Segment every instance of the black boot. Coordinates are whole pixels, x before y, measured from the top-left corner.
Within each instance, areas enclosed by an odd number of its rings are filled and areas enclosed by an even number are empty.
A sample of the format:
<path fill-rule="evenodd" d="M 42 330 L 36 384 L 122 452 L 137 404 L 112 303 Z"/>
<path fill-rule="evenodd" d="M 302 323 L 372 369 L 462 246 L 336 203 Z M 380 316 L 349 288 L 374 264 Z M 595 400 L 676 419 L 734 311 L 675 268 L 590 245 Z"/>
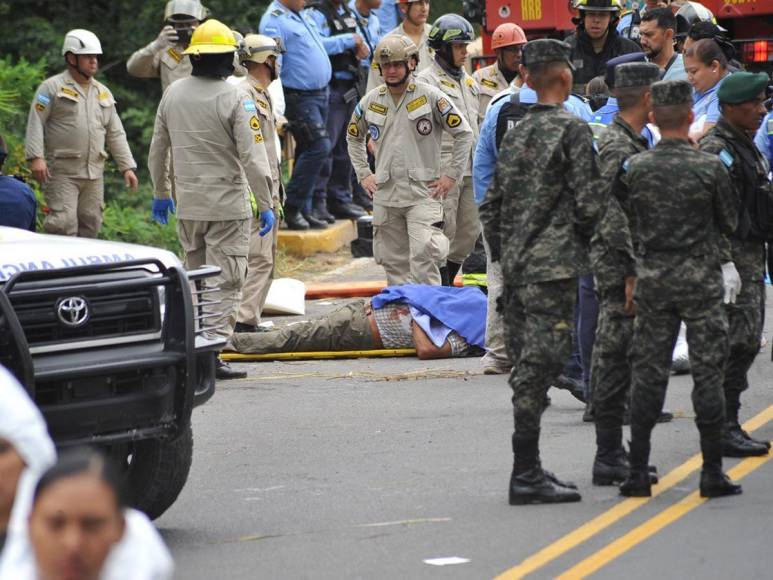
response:
<path fill-rule="evenodd" d="M 216 364 L 215 375 L 217 380 L 227 380 L 245 378 L 247 377 L 247 372 L 234 370 L 228 363 L 221 360 L 222 359 L 216 358 Z"/>
<path fill-rule="evenodd" d="M 328 210 L 331 215 L 331 217 L 339 219 L 357 219 L 368 214 L 359 206 L 351 203 L 336 201 L 328 201 Z"/>
<path fill-rule="evenodd" d="M 737 495 L 742 493 L 742 487 L 732 482 L 722 470 L 722 465 L 723 445 L 718 438 L 715 439 L 701 436 L 701 448 L 703 456 L 703 466 L 700 479 L 700 493 L 701 497 L 711 498 L 732 495 Z"/>
<path fill-rule="evenodd" d="M 444 286 L 450 286 L 448 274 L 448 270 L 447 266 L 444 265 L 439 268 L 440 275 L 441 279 L 441 285 Z"/>
<path fill-rule="evenodd" d="M 457 262 L 447 261 L 446 265 L 448 273 L 448 282 L 447 286 L 454 286 L 454 281 L 458 273 L 461 268 L 462 264 Z"/>
<path fill-rule="evenodd" d="M 336 219 L 328 210 L 326 200 L 322 199 L 314 199 L 312 205 L 312 215 L 316 218 L 331 224 L 335 223 Z"/>
<path fill-rule="evenodd" d="M 328 222 L 315 216 L 313 212 L 307 214 L 303 214 L 303 218 L 307 221 L 310 227 L 314 229 L 326 229 L 328 226 Z"/>
<path fill-rule="evenodd" d="M 299 210 L 290 206 L 285 206 L 284 222 L 288 229 L 295 230 L 308 230 L 310 226 L 309 222 L 305 219 Z"/>
<path fill-rule="evenodd" d="M 628 478 L 620 485 L 620 495 L 628 497 L 651 497 L 651 483 L 648 463 L 650 451 L 650 432 L 637 432 L 632 429 L 632 440 L 630 444 L 630 472 Z"/>
<path fill-rule="evenodd" d="M 744 430 L 741 428 L 738 417 L 739 413 L 740 401 L 735 405 L 729 403 L 726 408 L 726 419 L 728 431 L 734 432 L 736 433 L 745 440 L 755 445 L 764 446 L 769 452 L 771 446 L 769 441 L 764 441 L 753 438 Z"/>
<path fill-rule="evenodd" d="M 603 428 L 596 424 L 596 432 L 597 450 L 593 465 L 592 476 L 593 485 L 602 486 L 618 485 L 627 479 L 630 473 L 630 466 L 622 442 L 622 428 Z"/>
<path fill-rule="evenodd" d="M 769 448 L 763 444 L 744 437 L 740 428 L 737 424 L 726 423 L 723 427 L 720 441 L 723 456 L 732 458 L 743 457 L 759 456 L 768 455 Z"/>
<path fill-rule="evenodd" d="M 514 434 L 513 438 L 514 464 L 509 487 L 509 505 L 518 505 L 577 502 L 582 498 L 576 490 L 561 485 L 551 473 L 552 478 L 547 476 L 540 466 L 538 451 L 538 438 L 517 438 Z"/>

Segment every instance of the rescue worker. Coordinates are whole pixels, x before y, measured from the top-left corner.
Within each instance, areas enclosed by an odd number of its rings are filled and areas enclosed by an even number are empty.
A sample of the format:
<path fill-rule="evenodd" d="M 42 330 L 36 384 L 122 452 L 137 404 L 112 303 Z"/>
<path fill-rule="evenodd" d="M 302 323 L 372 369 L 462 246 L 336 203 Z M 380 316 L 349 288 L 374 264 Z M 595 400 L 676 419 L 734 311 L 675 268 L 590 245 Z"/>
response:
<path fill-rule="evenodd" d="M 474 38 L 474 30 L 467 20 L 457 14 L 447 14 L 437 19 L 430 32 L 428 43 L 435 51 L 433 64 L 415 76 L 418 81 L 428 83 L 443 92 L 468 123 L 473 133 L 473 144 L 461 178 L 444 199 L 444 233 L 449 241 L 449 251 L 445 269 L 441 271 L 444 284 L 451 286 L 463 262 L 471 252 L 480 233 L 480 222 L 474 198 L 472 182 L 472 154 L 478 134 L 479 89 L 476 82 L 466 71 L 464 67 L 467 57 L 467 46 Z M 446 132 L 443 136 L 441 150 L 441 163 L 446 166 L 450 163 L 454 149 L 455 137 Z"/>
<path fill-rule="evenodd" d="M 319 0 L 309 9 L 309 13 L 316 23 L 324 46 L 330 59 L 332 74 L 328 94 L 328 111 L 326 127 L 331 143 L 331 152 L 323 163 L 314 188 L 311 213 L 315 218 L 332 224 L 338 219 L 356 219 L 367 214 L 363 209 L 353 204 L 352 193 L 352 167 L 347 153 L 346 127 L 356 104 L 361 96 L 358 89 L 360 60 L 368 55 L 371 50 L 360 35 L 355 15 L 343 0 Z"/>
<path fill-rule="evenodd" d="M 170 0 L 165 4 L 164 17 L 164 25 L 157 37 L 149 44 L 133 53 L 127 62 L 127 70 L 130 75 L 140 78 L 160 78 L 162 92 L 174 81 L 191 75 L 191 62 L 183 53 L 190 43 L 192 33 L 207 16 L 208 10 L 197 0 Z"/>
<path fill-rule="evenodd" d="M 643 15 L 640 27 L 640 44 L 649 61 L 658 65 L 663 72 L 663 80 L 687 80 L 682 54 L 675 51 L 674 46 L 677 21 L 670 8 L 658 8 L 647 12 Z"/>
<path fill-rule="evenodd" d="M 571 47 L 566 43 L 550 39 L 538 39 L 526 44 L 523 55 L 526 84 L 537 92 L 538 98 L 514 130 L 507 131 L 502 142 L 495 176 L 479 209 L 492 262 L 501 261 L 504 285 L 500 308 L 504 318 L 507 347 L 513 367 L 509 382 L 512 389 L 515 427 L 512 439 L 514 459 L 509 488 L 510 505 L 574 502 L 582 499 L 572 484 L 563 483 L 542 468 L 539 453 L 540 424 L 547 389 L 555 383 L 571 353 L 575 305 L 579 276 L 589 271 L 588 242 L 595 228 L 603 200 L 603 191 L 592 134 L 586 123 L 564 110 L 563 104 L 570 95 L 572 84 Z"/>
<path fill-rule="evenodd" d="M 170 178 L 166 162 L 167 156 L 171 151 L 175 164 L 174 179 L 179 207 L 177 229 L 187 268 L 193 269 L 205 264 L 217 265 L 222 271 L 211 283 L 219 289 L 211 295 L 218 304 L 216 316 L 208 321 L 224 338 L 230 338 L 237 317 L 246 275 L 249 250 L 251 216 L 260 219 L 262 236 L 271 233 L 275 220 L 272 206 L 273 182 L 256 103 L 251 97 L 225 80 L 233 71 L 236 42 L 231 29 L 213 18 L 197 28 L 186 51 L 192 62 L 192 76 L 173 83 L 164 94 L 157 112 L 149 156 L 149 167 L 155 194 L 152 206 L 152 217 L 161 224 L 167 223 L 169 211 L 175 212 L 175 205 L 170 196 Z M 235 371 L 219 359 L 215 374 L 219 379 L 240 378 L 247 374 Z"/>
<path fill-rule="evenodd" d="M 620 0 L 578 0 L 579 17 L 572 20 L 577 26 L 576 31 L 565 40 L 572 48 L 571 60 L 574 67 L 574 80 L 573 93 L 585 94 L 585 85 L 595 77 L 604 74 L 607 60 L 617 56 L 641 50 L 638 44 L 618 34 L 615 27 L 621 11 Z"/>
<path fill-rule="evenodd" d="M 428 22 L 430 7 L 430 0 L 398 0 L 399 9 L 403 19 L 399 26 L 391 30 L 385 29 L 387 33 L 404 36 L 410 39 L 418 49 L 418 63 L 416 71 L 418 73 L 433 62 L 434 50 L 428 45 L 428 36 L 432 27 Z M 368 92 L 382 84 L 383 80 L 380 75 L 378 62 L 374 59 L 372 63 L 367 85 Z"/>
<path fill-rule="evenodd" d="M 747 375 L 757 353 L 763 324 L 761 307 L 766 297 L 764 284 L 766 261 L 765 241 L 773 241 L 773 188 L 768 177 L 769 166 L 749 136 L 758 129 L 766 113 L 766 90 L 769 80 L 766 73 L 738 72 L 728 77 L 717 92 L 721 114 L 717 123 L 700 142 L 700 149 L 718 156 L 729 171 L 734 192 L 733 198 L 740 201 L 739 227 L 729 238 L 733 261 L 741 278 L 741 289 L 734 303 L 725 304 L 729 328 L 729 355 L 725 366 L 723 387 L 725 399 L 726 424 L 721 438 L 724 457 L 741 457 L 767 454 L 770 444 L 752 439 L 739 425 L 740 394 L 748 388 Z"/>
<path fill-rule="evenodd" d="M 98 69 L 98 56 L 102 54 L 101 42 L 92 32 L 76 28 L 65 35 L 62 51 L 67 67 L 64 72 L 47 79 L 38 87 L 29 111 L 25 141 L 25 152 L 33 177 L 42 187 L 48 210 L 44 223 L 44 232 L 54 234 L 95 238 L 101 228 L 104 197 L 103 173 L 108 149 L 123 176 L 127 187 L 136 190 L 138 181 L 134 172 L 136 164 L 131 154 L 124 130 L 116 109 L 114 97 L 107 87 L 93 78 Z"/>
<path fill-rule="evenodd" d="M 462 177 L 468 163 L 473 136 L 470 126 L 448 97 L 438 89 L 426 84 L 415 82 L 413 74 L 417 64 L 418 49 L 408 37 L 390 34 L 377 45 L 375 60 L 386 83 L 368 93 L 356 107 L 347 130 L 350 156 L 360 183 L 374 200 L 373 226 L 374 230 L 373 250 L 375 259 L 386 271 L 388 285 L 409 283 L 438 285 L 441 281 L 440 268 L 447 258 L 449 242 L 443 233 L 443 200 Z M 448 163 L 441 163 L 441 142 L 444 131 L 454 135 L 454 147 Z M 375 174 L 369 167 L 366 154 L 366 135 L 373 142 L 375 161 Z"/>
<path fill-rule="evenodd" d="M 271 190 L 274 218 L 277 226 L 280 222 L 281 200 L 281 169 L 276 147 L 274 147 L 277 132 L 272 100 L 268 90 L 269 85 L 279 77 L 279 68 L 278 59 L 282 54 L 275 40 L 263 35 L 249 34 L 244 39 L 240 54 L 241 65 L 247 69 L 247 77 L 237 86 L 249 95 L 256 104 L 257 114 L 271 173 Z M 255 332 L 260 321 L 262 312 L 273 277 L 278 235 L 278 227 L 272 229 L 270 233 L 262 235 L 259 220 L 252 219 L 246 279 L 243 288 L 235 332 Z"/>
<path fill-rule="evenodd" d="M 662 137 L 653 149 L 634 155 L 624 163 L 620 178 L 630 200 L 631 230 L 636 258 L 635 302 L 636 310 L 631 357 L 632 372 L 630 474 L 619 490 L 623 496 L 648 497 L 652 493 L 648 466 L 651 432 L 661 411 L 667 388 L 672 351 L 682 319 L 686 325 L 694 386 L 692 395 L 703 458 L 700 486 L 701 497 L 716 497 L 741 493 L 741 487 L 732 483 L 722 471 L 721 434 L 725 418 L 722 378 L 727 352 L 727 322 L 722 309 L 724 285 L 724 302 L 733 302 L 741 285 L 729 249 L 723 248 L 721 236 L 733 235 L 739 222 L 728 171 L 717 157 L 694 149 L 687 136 L 692 119 L 692 89 L 686 81 L 660 81 L 651 86 L 653 117 Z"/>
<path fill-rule="evenodd" d="M 508 22 L 498 25 L 491 36 L 491 48 L 496 56 L 496 62 L 474 72 L 473 77 L 478 84 L 480 93 L 479 104 L 479 115 L 478 124 L 482 123 L 488 106 L 493 97 L 507 88 L 513 81 L 519 88 L 522 84 L 522 79 L 518 78 L 518 74 L 523 47 L 527 41 L 526 35 L 521 27 L 514 23 Z"/>
<path fill-rule="evenodd" d="M 328 113 L 328 88 L 332 75 L 332 68 L 318 28 L 312 17 L 304 9 L 305 0 L 273 0 L 261 18 L 259 29 L 261 34 L 280 40 L 285 50 L 281 59 L 281 78 L 285 99 L 285 115 L 289 123 L 288 127 L 295 140 L 295 158 L 290 181 L 287 185 L 284 210 L 286 226 L 292 230 L 325 229 L 328 225 L 326 221 L 318 219 L 311 214 L 312 197 L 318 176 L 330 153 L 331 142 L 326 125 Z"/>

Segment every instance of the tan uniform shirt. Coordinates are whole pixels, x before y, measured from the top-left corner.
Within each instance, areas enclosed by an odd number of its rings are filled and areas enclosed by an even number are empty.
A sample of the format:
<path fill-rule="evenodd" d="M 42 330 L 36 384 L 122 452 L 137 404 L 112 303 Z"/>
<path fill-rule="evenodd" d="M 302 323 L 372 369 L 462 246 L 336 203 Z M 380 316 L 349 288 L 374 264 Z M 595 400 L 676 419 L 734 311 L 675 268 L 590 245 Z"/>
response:
<path fill-rule="evenodd" d="M 441 90 L 461 113 L 470 126 L 473 132 L 474 144 L 477 140 L 479 132 L 478 125 L 479 90 L 477 85 L 472 76 L 464 71 L 459 81 L 447 74 L 437 62 L 433 61 L 432 66 L 426 68 L 416 76 L 417 81 L 424 82 Z M 451 161 L 454 139 L 451 134 L 445 133 L 442 140 L 441 159 L 442 165 L 448 165 Z M 467 176 L 471 175 L 472 163 L 473 145 L 468 162 L 463 175 Z"/>
<path fill-rule="evenodd" d="M 163 92 L 173 81 L 191 76 L 192 67 L 188 56 L 182 54 L 183 50 L 179 45 L 153 51 L 152 43 L 133 53 L 127 62 L 127 70 L 130 75 L 140 78 L 160 78 Z"/>
<path fill-rule="evenodd" d="M 272 208 L 272 177 L 256 104 L 244 91 L 220 79 L 191 76 L 173 83 L 164 94 L 158 108 L 148 163 L 157 198 L 169 197 L 170 185 L 167 156 L 171 150 L 179 218 L 192 220 L 215 221 L 246 219 L 252 215 L 248 191 L 253 190 L 260 212 Z"/>
<path fill-rule="evenodd" d="M 261 123 L 261 130 L 265 143 L 265 148 L 271 172 L 272 186 L 272 197 L 275 204 L 279 201 L 281 177 L 281 172 L 277 149 L 274 145 L 276 138 L 276 126 L 272 103 L 268 90 L 259 87 L 255 80 L 249 76 L 237 86 L 249 95 L 256 102 L 258 116 Z"/>
<path fill-rule="evenodd" d="M 106 145 L 121 172 L 136 168 L 122 124 L 116 110 L 114 97 L 106 86 L 92 78 L 86 88 L 76 82 L 67 70 L 46 80 L 38 87 L 29 112 L 25 141 L 25 155 L 27 159 L 45 158 L 52 173 L 85 179 L 96 179 L 102 176 L 107 156 Z"/>
<path fill-rule="evenodd" d="M 411 82 L 397 105 L 384 84 L 366 94 L 355 109 L 347 130 L 348 151 L 359 181 L 372 174 L 368 164 L 365 143 L 367 135 L 374 141 L 376 170 L 375 177 L 378 188 L 374 201 L 384 206 L 401 207 L 411 206 L 429 197 L 429 184 L 444 175 L 459 181 L 468 163 L 473 142 L 473 132 L 466 120 L 449 99 L 437 89 L 427 84 Z M 453 136 L 453 148 L 449 163 L 441 165 L 441 139 L 446 131 Z"/>
<path fill-rule="evenodd" d="M 428 24 L 425 24 L 425 29 L 418 47 L 418 54 L 419 60 L 417 68 L 414 72 L 417 73 L 430 66 L 434 61 L 434 50 L 428 46 L 428 35 L 432 27 Z M 367 90 L 369 92 L 383 83 L 378 64 L 374 59 L 369 71 Z M 403 27 L 403 22 L 400 25 L 388 33 L 387 35 L 395 34 L 405 36 L 410 38 L 406 33 Z"/>
<path fill-rule="evenodd" d="M 508 83 L 499 68 L 498 63 L 496 63 L 480 69 L 474 72 L 473 77 L 478 84 L 480 92 L 479 99 L 479 123 L 483 122 L 487 108 L 493 97 L 502 91 L 508 88 Z"/>

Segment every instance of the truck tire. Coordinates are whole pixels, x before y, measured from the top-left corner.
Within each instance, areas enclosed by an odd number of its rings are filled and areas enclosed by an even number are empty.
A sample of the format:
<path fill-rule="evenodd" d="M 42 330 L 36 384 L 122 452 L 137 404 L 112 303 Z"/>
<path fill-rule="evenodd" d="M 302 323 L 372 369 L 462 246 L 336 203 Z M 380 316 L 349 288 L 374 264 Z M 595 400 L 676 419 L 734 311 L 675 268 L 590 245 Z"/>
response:
<path fill-rule="evenodd" d="M 157 519 L 172 505 L 185 485 L 191 467 L 193 450 L 192 426 L 188 425 L 184 432 L 174 440 L 149 439 L 133 444 L 130 459 L 127 463 L 127 479 L 132 505 L 143 512 L 151 519 Z"/>

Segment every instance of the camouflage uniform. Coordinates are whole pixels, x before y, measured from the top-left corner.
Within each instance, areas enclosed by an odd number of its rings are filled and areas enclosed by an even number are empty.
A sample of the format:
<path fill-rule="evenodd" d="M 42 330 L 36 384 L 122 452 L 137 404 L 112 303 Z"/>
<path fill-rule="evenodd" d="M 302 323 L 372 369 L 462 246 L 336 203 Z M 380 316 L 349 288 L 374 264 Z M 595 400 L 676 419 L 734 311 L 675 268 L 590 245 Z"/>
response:
<path fill-rule="evenodd" d="M 628 200 L 616 197 L 622 193 L 619 188 L 614 188 L 596 233 L 591 241 L 591 263 L 599 299 L 599 318 L 593 352 L 591 378 L 592 382 L 593 404 L 597 426 L 603 428 L 622 427 L 623 415 L 630 384 L 630 371 L 629 354 L 633 332 L 633 315 L 625 312 L 625 277 L 635 276 L 633 249 L 626 210 Z M 647 140 L 632 129 L 621 117 L 617 116 L 601 135 L 598 142 L 602 177 L 605 183 L 613 184 L 624 161 L 633 155 L 647 150 Z"/>
<path fill-rule="evenodd" d="M 513 395 L 516 439 L 538 438 L 541 412 L 546 391 L 561 372 L 571 350 L 578 276 L 589 271 L 588 244 L 600 210 L 602 199 L 599 170 L 591 132 L 587 124 L 557 105 L 534 104 L 516 130 L 508 132 L 502 143 L 495 176 L 480 209 L 485 238 L 491 250 L 492 261 L 501 260 L 504 281 L 502 308 L 509 355 L 515 366 L 510 378 Z"/>
<path fill-rule="evenodd" d="M 721 264 L 732 260 L 722 251 L 721 235 L 733 233 L 737 224 L 737 214 L 728 173 L 717 158 L 696 150 L 684 139 L 662 139 L 655 148 L 630 158 L 621 179 L 629 191 L 632 214 L 631 227 L 637 259 L 636 313 L 632 354 L 632 400 L 631 405 L 632 467 L 642 468 L 634 465 L 634 445 L 648 444 L 650 433 L 661 411 L 666 391 L 673 349 L 681 320 L 686 324 L 694 386 L 692 397 L 702 441 L 718 441 L 724 417 L 724 400 L 721 387 L 727 348 L 727 323 L 722 309 L 723 287 Z M 671 85 L 684 84 L 680 81 L 655 84 Z"/>
<path fill-rule="evenodd" d="M 723 387 L 725 395 L 728 418 L 737 417 L 741 393 L 748 388 L 747 374 L 759 349 L 759 344 L 762 328 L 762 307 L 764 303 L 765 247 L 764 240 L 753 233 L 738 232 L 729 238 L 733 261 L 743 283 L 735 303 L 725 305 L 729 326 L 729 354 L 726 366 Z M 735 191 L 734 199 L 740 199 L 749 192 L 744 189 L 750 188 L 764 195 L 772 195 L 770 182 L 767 177 L 768 169 L 767 164 L 750 138 L 727 122 L 723 117 L 718 122 L 701 141 L 700 149 L 718 156 L 728 168 Z M 739 230 L 748 229 L 741 217 Z M 757 232 L 764 235 L 770 232 Z"/>

